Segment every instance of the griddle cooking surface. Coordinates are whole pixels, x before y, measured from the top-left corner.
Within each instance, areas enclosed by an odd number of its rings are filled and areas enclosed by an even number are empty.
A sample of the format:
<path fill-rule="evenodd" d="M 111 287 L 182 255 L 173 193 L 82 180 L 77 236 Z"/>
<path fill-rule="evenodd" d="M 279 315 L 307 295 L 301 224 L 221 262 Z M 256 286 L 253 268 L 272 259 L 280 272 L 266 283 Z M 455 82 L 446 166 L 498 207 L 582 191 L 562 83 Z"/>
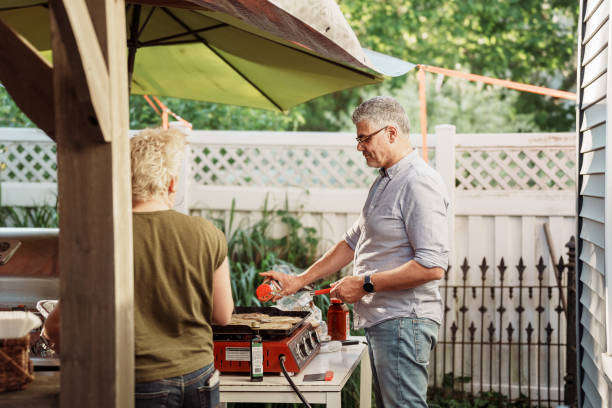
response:
<path fill-rule="evenodd" d="M 276 339 L 290 336 L 297 328 L 301 326 L 310 314 L 308 311 L 285 311 L 272 307 L 235 307 L 234 314 L 253 313 L 259 313 L 271 316 L 283 316 L 298 317 L 303 318 L 288 329 L 263 329 L 259 330 L 259 334 L 265 339 Z M 251 337 L 254 333 L 253 329 L 246 325 L 232 325 L 222 326 L 212 325 L 214 340 L 230 340 L 237 339 L 243 336 Z"/>

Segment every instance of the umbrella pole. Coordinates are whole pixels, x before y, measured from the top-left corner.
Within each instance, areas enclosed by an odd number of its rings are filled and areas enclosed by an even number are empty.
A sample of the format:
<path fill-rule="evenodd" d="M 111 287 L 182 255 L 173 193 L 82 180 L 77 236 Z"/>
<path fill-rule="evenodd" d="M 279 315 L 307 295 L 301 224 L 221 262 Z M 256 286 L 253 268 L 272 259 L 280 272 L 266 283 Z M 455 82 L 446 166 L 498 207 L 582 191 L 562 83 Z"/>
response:
<path fill-rule="evenodd" d="M 422 66 L 419 65 L 418 75 L 419 91 L 420 113 L 420 124 L 422 139 L 422 155 L 425 162 L 428 162 L 427 135 L 427 118 L 426 97 L 425 86 L 426 88 L 425 77 L 425 72 Z"/>

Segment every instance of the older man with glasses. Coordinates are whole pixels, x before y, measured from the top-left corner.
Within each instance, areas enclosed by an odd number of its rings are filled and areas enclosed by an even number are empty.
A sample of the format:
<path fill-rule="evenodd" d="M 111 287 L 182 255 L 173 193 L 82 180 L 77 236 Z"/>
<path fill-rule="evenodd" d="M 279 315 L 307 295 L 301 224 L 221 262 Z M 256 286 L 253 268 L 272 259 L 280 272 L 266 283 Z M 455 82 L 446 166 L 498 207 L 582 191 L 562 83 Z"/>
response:
<path fill-rule="evenodd" d="M 377 407 L 427 407 L 426 398 L 430 354 L 436 343 L 442 316 L 442 300 L 437 286 L 448 266 L 448 200 L 444 184 L 438 173 L 424 162 L 411 146 L 409 138 L 409 120 L 403 108 L 395 99 L 388 97 L 376 97 L 362 103 L 353 113 L 352 119 L 357 129 L 357 148 L 363 155 L 369 167 L 379 167 L 379 175 L 373 183 L 359 218 L 340 241 L 301 275 L 292 277 L 275 271 L 263 272 L 263 276 L 278 280 L 282 286 L 281 296 L 290 295 L 306 285 L 332 274 L 353 261 L 353 274 L 333 283 L 332 296 L 354 304 L 354 327 L 365 329 L 369 345 Z"/>

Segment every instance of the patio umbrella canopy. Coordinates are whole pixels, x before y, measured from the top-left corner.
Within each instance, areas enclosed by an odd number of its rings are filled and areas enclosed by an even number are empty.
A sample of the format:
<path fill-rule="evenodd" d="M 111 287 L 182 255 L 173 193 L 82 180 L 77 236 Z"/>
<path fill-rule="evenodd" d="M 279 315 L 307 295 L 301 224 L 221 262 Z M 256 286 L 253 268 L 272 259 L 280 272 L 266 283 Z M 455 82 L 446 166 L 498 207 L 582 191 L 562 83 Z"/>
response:
<path fill-rule="evenodd" d="M 126 5 L 128 64 L 131 93 L 174 97 L 282 111 L 319 96 L 340 90 L 363 85 L 381 83 L 384 78 L 382 74 L 400 75 L 411 69 L 413 65 L 393 58 L 370 52 L 362 52 L 353 34 L 342 36 L 350 45 L 344 43 L 348 51 L 294 15 L 267 1 L 236 0 L 218 1 L 140 1 Z M 51 62 L 49 24 L 49 11 L 47 2 L 0 0 L 0 18 L 26 39 Z M 350 30 L 349 26 L 336 23 L 332 31 L 337 39 L 339 30 Z M 318 0 L 319 4 L 330 3 L 326 0 Z M 375 67 L 368 56 L 379 66 Z"/>

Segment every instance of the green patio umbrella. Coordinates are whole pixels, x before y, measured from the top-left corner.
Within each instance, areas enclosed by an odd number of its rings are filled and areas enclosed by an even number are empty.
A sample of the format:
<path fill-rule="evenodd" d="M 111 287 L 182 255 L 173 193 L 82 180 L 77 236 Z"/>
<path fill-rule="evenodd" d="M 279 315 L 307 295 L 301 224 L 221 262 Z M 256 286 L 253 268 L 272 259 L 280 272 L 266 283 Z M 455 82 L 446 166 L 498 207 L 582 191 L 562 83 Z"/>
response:
<path fill-rule="evenodd" d="M 382 82 L 385 74 L 400 75 L 412 69 L 413 65 L 393 58 L 370 52 L 357 53 L 353 43 L 350 52 L 296 16 L 266 0 L 198 0 L 166 1 L 145 0 L 133 2 L 128 0 L 126 8 L 128 42 L 127 47 L 131 94 L 150 94 L 283 111 L 316 97 L 343 89 Z M 43 55 L 51 60 L 48 4 L 44 1 L 0 0 L 0 18 L 24 37 Z M 351 29 L 331 21 L 327 29 L 335 33 L 335 38 L 349 38 L 355 34 L 339 36 L 337 31 Z M 312 5 L 325 4 L 327 0 L 316 0 Z"/>

